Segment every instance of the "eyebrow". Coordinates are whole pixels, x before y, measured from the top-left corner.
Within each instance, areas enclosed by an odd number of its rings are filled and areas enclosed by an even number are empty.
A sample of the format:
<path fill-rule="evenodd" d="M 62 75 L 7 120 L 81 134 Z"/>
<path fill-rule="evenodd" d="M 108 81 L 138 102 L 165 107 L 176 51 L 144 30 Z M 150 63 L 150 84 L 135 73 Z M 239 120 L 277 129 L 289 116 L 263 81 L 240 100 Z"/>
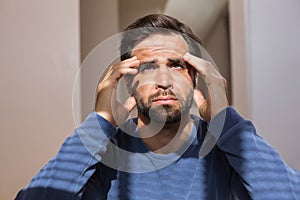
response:
<path fill-rule="evenodd" d="M 185 61 L 184 63 L 183 59 L 178 58 L 176 59 L 168 58 L 168 62 L 174 63 L 178 63 L 185 64 Z M 150 64 L 148 63 L 152 64 L 157 62 L 159 60 L 155 59 L 150 61 L 141 62 L 140 65 L 146 64 Z"/>
<path fill-rule="evenodd" d="M 183 60 L 178 58 L 176 59 L 168 58 L 168 61 L 171 62 L 182 62 Z"/>
<path fill-rule="evenodd" d="M 175 63 L 184 64 L 186 63 L 182 60 L 184 59 L 176 58 L 176 59 L 168 58 L 168 62 Z"/>
<path fill-rule="evenodd" d="M 146 64 L 150 64 L 157 63 L 157 61 L 159 60 L 155 59 L 150 61 L 141 62 L 140 65 Z"/>

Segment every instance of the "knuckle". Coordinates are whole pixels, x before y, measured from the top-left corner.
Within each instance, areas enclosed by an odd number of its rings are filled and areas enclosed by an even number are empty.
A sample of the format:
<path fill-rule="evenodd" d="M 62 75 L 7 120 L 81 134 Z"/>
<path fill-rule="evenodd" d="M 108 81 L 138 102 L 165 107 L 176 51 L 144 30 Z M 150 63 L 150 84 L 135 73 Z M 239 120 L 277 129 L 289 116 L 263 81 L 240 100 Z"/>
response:
<path fill-rule="evenodd" d="M 188 61 L 191 61 L 191 57 L 185 57 L 184 59 Z"/>
<path fill-rule="evenodd" d="M 207 67 L 212 67 L 212 66 L 211 62 L 208 61 L 203 59 L 202 61 L 204 66 Z"/>
<path fill-rule="evenodd" d="M 223 83 L 226 87 L 227 83 L 227 81 L 223 76 L 222 78 Z"/>

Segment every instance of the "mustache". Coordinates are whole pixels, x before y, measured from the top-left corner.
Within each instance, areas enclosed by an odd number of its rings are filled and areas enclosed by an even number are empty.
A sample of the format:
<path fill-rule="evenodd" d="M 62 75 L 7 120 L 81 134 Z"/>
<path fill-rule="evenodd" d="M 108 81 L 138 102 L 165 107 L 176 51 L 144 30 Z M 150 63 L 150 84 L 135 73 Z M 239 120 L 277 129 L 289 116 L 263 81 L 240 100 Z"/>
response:
<path fill-rule="evenodd" d="M 150 102 L 154 100 L 159 97 L 164 96 L 169 96 L 175 98 L 173 99 L 177 99 L 176 95 L 175 94 L 172 90 L 168 89 L 169 90 L 159 91 L 153 94 L 148 97 L 148 102 Z"/>

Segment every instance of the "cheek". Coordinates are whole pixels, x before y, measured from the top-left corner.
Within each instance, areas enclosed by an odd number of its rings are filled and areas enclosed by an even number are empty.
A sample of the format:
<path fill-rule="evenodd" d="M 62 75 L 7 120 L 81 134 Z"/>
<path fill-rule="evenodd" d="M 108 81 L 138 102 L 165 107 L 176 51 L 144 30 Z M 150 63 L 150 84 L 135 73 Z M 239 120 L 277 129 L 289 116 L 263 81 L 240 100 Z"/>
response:
<path fill-rule="evenodd" d="M 190 74 L 181 74 L 180 76 L 176 76 L 176 78 L 174 80 L 174 85 L 173 83 L 174 89 L 183 99 L 186 99 L 191 93 L 194 90 L 192 78 L 188 75 Z"/>
<path fill-rule="evenodd" d="M 140 86 L 136 88 L 135 93 L 136 100 L 140 100 L 145 101 L 147 99 L 150 94 L 149 92 L 151 91 L 151 86 L 149 85 L 142 85 L 144 86 Z"/>
<path fill-rule="evenodd" d="M 142 74 L 137 74 L 134 78 L 132 84 L 133 85 L 135 89 L 144 88 L 150 88 L 153 84 L 154 86 L 156 82 L 156 78 L 155 78 L 157 74 L 155 73 L 150 73 L 144 74 L 140 73 Z"/>
<path fill-rule="evenodd" d="M 187 89 L 191 87 L 192 89 L 193 87 L 193 82 L 192 78 L 187 71 L 185 71 L 181 73 L 179 72 L 175 72 L 173 73 L 174 85 L 176 85 L 176 87 L 187 90 Z"/>

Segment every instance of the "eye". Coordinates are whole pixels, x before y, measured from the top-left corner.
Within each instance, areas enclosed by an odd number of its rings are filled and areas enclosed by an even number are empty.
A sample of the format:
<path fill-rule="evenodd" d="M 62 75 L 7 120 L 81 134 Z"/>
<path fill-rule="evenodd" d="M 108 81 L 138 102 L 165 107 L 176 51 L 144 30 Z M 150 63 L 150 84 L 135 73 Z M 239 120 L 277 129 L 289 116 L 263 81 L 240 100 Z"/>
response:
<path fill-rule="evenodd" d="M 181 70 L 187 68 L 185 66 L 179 63 L 173 63 L 170 67 L 173 69 L 177 70 Z"/>

